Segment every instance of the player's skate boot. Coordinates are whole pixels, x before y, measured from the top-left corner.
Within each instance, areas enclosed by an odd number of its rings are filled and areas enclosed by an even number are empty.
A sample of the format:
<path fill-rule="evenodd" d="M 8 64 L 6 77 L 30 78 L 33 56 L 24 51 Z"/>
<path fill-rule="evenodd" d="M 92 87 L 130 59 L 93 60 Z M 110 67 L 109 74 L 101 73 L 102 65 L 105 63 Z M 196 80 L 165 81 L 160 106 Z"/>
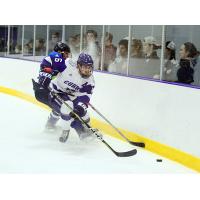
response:
<path fill-rule="evenodd" d="M 67 140 L 69 136 L 69 132 L 71 131 L 68 130 L 63 130 L 61 136 L 59 137 L 59 141 L 63 143 L 65 143 Z"/>
<path fill-rule="evenodd" d="M 48 117 L 48 120 L 45 126 L 45 129 L 49 131 L 52 131 L 56 130 L 56 124 L 59 119 L 60 118 L 56 118 L 51 115 Z"/>
<path fill-rule="evenodd" d="M 96 129 L 88 128 L 86 125 L 82 124 L 79 120 L 75 120 L 71 123 L 71 127 L 75 129 L 80 139 L 81 140 L 86 140 L 84 139 L 91 140 L 92 140 L 97 137 L 98 130 Z"/>
<path fill-rule="evenodd" d="M 80 140 L 86 140 L 90 141 L 95 139 L 96 137 L 94 133 L 96 130 L 95 129 L 91 129 L 84 127 L 82 131 L 80 133 L 79 131 L 79 136 Z"/>

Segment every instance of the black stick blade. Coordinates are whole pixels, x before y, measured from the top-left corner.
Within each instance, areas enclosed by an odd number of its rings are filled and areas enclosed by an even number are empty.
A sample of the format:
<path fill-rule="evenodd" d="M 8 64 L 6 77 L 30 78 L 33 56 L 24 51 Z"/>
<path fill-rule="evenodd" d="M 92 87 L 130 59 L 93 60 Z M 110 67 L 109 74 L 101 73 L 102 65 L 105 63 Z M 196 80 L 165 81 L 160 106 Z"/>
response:
<path fill-rule="evenodd" d="M 98 138 L 114 153 L 114 154 L 119 157 L 127 157 L 135 155 L 137 152 L 137 150 L 135 149 L 125 152 L 118 152 L 113 149 L 106 141 L 101 138 L 102 139 Z"/>
<path fill-rule="evenodd" d="M 115 152 L 117 151 L 114 152 L 116 156 L 117 155 L 119 157 L 129 157 L 137 154 L 137 150 L 135 149 L 133 149 L 133 150 L 125 152 Z"/>
<path fill-rule="evenodd" d="M 140 147 L 145 148 L 145 143 L 139 142 L 135 142 L 129 141 L 129 143 L 135 146 L 136 146 Z"/>

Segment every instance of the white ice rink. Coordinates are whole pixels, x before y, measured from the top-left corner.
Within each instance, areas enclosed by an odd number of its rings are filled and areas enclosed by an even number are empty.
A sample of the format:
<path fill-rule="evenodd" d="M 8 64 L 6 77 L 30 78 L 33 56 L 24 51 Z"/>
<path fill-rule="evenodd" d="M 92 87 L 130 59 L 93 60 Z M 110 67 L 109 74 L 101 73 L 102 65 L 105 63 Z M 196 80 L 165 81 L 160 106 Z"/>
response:
<path fill-rule="evenodd" d="M 196 172 L 177 163 L 137 147 L 138 152 L 135 156 L 124 158 L 117 157 L 103 144 L 97 140 L 90 143 L 81 142 L 75 132 L 72 131 L 68 141 L 64 144 L 58 142 L 59 132 L 53 133 L 44 132 L 44 128 L 49 112 L 34 104 L 12 96 L 0 92 L 0 105 L 1 109 L 0 124 L 0 198 L 5 200 L 22 199 L 30 200 L 43 199 L 53 200 L 57 199 L 61 200 L 80 199 L 94 200 L 141 199 L 165 200 L 178 199 L 190 199 L 193 195 L 198 196 L 198 187 L 199 179 Z M 24 61 L 0 58 L 0 65 L 1 69 L 0 80 L 0 86 L 11 88 L 33 95 L 31 82 L 31 78 L 37 76 L 39 63 Z M 134 148 L 133 146 L 105 135 L 104 138 L 116 151 L 125 151 Z M 163 159 L 163 162 L 156 162 L 157 158 Z"/>
<path fill-rule="evenodd" d="M 115 156 L 102 142 L 98 140 L 87 142 L 80 141 L 74 130 L 72 130 L 68 141 L 63 144 L 58 141 L 59 133 L 60 129 L 55 133 L 49 132 L 45 132 L 44 128 L 49 112 L 31 103 L 15 97 L 0 93 L 1 116 L 0 137 L 0 173 L 107 173 L 174 173 L 193 173 L 195 172 L 175 162 L 173 162 L 163 158 L 163 162 L 156 162 L 156 159 L 161 157 L 142 149 L 138 148 L 138 152 L 135 156 L 124 158 L 120 158 Z M 105 140 L 117 151 L 125 151 L 134 148 L 129 144 L 104 135 Z"/>
<path fill-rule="evenodd" d="M 135 156 L 124 158 L 116 157 L 101 141 L 97 140 L 87 143 L 81 142 L 73 129 L 68 140 L 65 144 L 58 142 L 59 132 L 53 133 L 44 132 L 44 128 L 49 112 L 36 105 L 13 96 L 0 93 L 0 104 L 1 108 L 0 123 L 0 173 L 66 173 L 70 174 L 81 173 L 105 173 L 107 174 L 120 173 L 195 173 L 196 172 L 179 164 L 149 152 L 138 147 L 138 152 Z M 0 58 L 1 72 L 0 86 L 11 88 L 33 95 L 31 79 L 37 77 L 38 73 L 39 63 L 9 59 Z M 108 136 L 104 135 L 104 139 L 117 151 L 126 151 L 135 148 L 129 144 Z M 157 157 L 163 159 L 163 162 L 156 162 Z"/>

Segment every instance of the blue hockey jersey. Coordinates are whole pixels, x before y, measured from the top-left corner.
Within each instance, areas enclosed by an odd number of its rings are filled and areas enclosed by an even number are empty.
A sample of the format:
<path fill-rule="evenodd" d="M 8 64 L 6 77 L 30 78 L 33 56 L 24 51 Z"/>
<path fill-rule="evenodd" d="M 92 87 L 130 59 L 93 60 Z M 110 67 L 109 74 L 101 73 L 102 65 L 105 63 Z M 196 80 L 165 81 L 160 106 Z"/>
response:
<path fill-rule="evenodd" d="M 58 74 L 59 72 L 63 72 L 64 71 L 66 67 L 65 62 L 65 60 L 60 53 L 54 51 L 52 52 L 46 57 L 42 60 L 40 67 L 40 71 L 43 71 L 43 69 L 48 67 L 52 69 L 51 75 L 52 74 L 54 76 Z"/>
<path fill-rule="evenodd" d="M 50 82 L 53 78 L 55 76 L 60 72 L 63 72 L 66 68 L 65 60 L 60 53 L 53 51 L 48 56 L 43 59 L 40 65 L 40 70 L 38 80 L 39 78 L 38 83 L 44 87 L 44 88 L 48 87 L 48 86 Z"/>

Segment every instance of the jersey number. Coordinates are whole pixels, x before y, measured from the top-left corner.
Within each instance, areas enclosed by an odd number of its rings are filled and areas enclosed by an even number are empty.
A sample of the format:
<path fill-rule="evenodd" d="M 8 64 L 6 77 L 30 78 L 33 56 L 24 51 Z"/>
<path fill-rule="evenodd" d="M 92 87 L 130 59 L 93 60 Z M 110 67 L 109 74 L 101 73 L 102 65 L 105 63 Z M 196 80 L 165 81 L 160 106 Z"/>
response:
<path fill-rule="evenodd" d="M 55 58 L 55 62 L 62 62 L 62 58 Z"/>

